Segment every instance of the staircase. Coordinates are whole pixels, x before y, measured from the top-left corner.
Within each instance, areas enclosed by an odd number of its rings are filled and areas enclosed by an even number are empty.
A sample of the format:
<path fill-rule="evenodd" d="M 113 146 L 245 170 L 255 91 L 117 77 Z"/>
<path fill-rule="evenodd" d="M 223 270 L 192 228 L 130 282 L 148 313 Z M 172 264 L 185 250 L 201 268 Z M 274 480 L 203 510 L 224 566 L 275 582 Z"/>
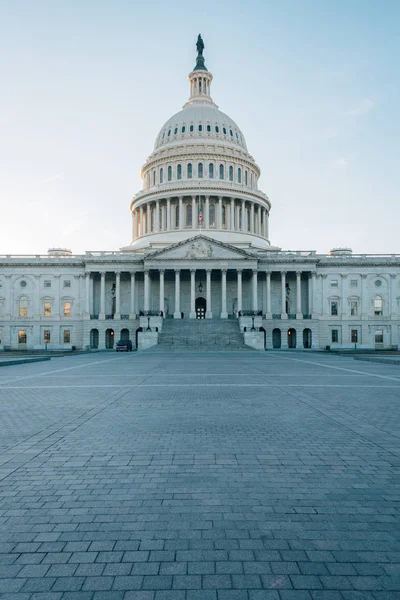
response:
<path fill-rule="evenodd" d="M 188 350 L 215 351 L 250 350 L 250 348 L 244 345 L 243 335 L 240 331 L 238 321 L 236 320 L 208 320 L 184 319 L 180 320 L 170 319 L 165 319 L 162 330 L 159 336 L 158 346 L 153 349 L 166 350 Z"/>

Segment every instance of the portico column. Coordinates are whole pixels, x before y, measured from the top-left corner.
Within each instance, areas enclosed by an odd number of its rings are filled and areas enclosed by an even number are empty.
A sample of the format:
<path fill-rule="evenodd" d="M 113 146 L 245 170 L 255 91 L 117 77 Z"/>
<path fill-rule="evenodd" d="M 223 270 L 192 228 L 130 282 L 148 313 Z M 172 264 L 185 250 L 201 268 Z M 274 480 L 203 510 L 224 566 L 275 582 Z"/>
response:
<path fill-rule="evenodd" d="M 170 231 L 171 229 L 171 198 L 167 198 L 167 231 Z"/>
<path fill-rule="evenodd" d="M 315 282 L 316 278 L 316 274 L 315 272 L 311 272 L 310 274 L 309 272 L 309 278 L 308 299 L 308 312 L 312 319 L 313 318 L 314 306 L 314 296 L 316 288 Z"/>
<path fill-rule="evenodd" d="M 269 213 L 270 212 L 266 211 L 265 228 L 265 236 L 268 240 L 269 238 Z"/>
<path fill-rule="evenodd" d="M 161 231 L 164 231 L 165 229 L 165 217 L 166 207 L 164 203 L 161 208 Z"/>
<path fill-rule="evenodd" d="M 160 297 L 159 301 L 160 311 L 161 312 L 163 317 L 164 317 L 164 271 L 162 268 L 159 272 L 159 278 L 160 276 L 159 285 L 159 291 Z"/>
<path fill-rule="evenodd" d="M 236 215 L 236 230 L 240 230 L 240 206 L 238 203 L 236 206 L 236 211 L 235 209 Z"/>
<path fill-rule="evenodd" d="M 296 319 L 301 319 L 303 318 L 301 302 L 301 271 L 297 271 L 296 274 Z"/>
<path fill-rule="evenodd" d="M 255 232 L 255 219 L 254 206 L 254 202 L 251 202 L 250 211 L 250 232 L 253 233 Z"/>
<path fill-rule="evenodd" d="M 177 199 L 179 199 L 179 229 L 183 229 L 183 196 L 181 196 Z"/>
<path fill-rule="evenodd" d="M 191 297 L 190 312 L 190 318 L 196 318 L 195 297 L 195 277 L 196 271 L 195 269 L 191 269 L 190 274 L 191 272 L 191 294 L 190 299 Z"/>
<path fill-rule="evenodd" d="M 135 240 L 137 236 L 137 215 L 136 211 L 133 211 L 132 214 L 132 240 Z"/>
<path fill-rule="evenodd" d="M 156 210 L 155 219 L 155 230 L 157 233 L 160 229 L 159 208 L 159 200 L 156 200 L 156 205 L 155 212 Z"/>
<path fill-rule="evenodd" d="M 180 270 L 176 268 L 175 273 L 175 305 L 174 318 L 177 319 L 181 319 L 180 302 Z"/>
<path fill-rule="evenodd" d="M 130 313 L 129 318 L 132 319 L 136 319 L 135 298 L 135 272 L 131 272 L 131 276 L 130 297 Z"/>
<path fill-rule="evenodd" d="M 115 289 L 116 294 L 115 298 L 116 298 L 115 312 L 114 317 L 115 320 L 120 320 L 121 316 L 120 311 L 120 273 L 118 270 L 116 273 L 116 291 Z"/>
<path fill-rule="evenodd" d="M 149 271 L 145 269 L 144 274 L 144 312 L 147 313 L 150 309 L 150 286 Z"/>
<path fill-rule="evenodd" d="M 194 194 L 192 197 L 192 229 L 196 229 L 197 225 L 195 216 L 196 214 L 196 197 Z"/>
<path fill-rule="evenodd" d="M 99 319 L 105 320 L 105 272 L 101 272 L 100 293 L 100 308 Z"/>
<path fill-rule="evenodd" d="M 239 314 L 242 310 L 242 271 L 241 269 L 237 269 L 237 306 L 238 316 L 240 316 Z"/>
<path fill-rule="evenodd" d="M 226 280 L 227 270 L 222 268 L 221 273 L 221 282 L 222 300 L 221 305 L 222 303 L 221 319 L 225 319 L 228 318 L 227 308 L 226 287 Z"/>
<path fill-rule="evenodd" d="M 212 317 L 211 296 L 211 270 L 207 268 L 206 273 L 206 299 L 207 303 L 206 312 L 206 318 L 211 319 Z"/>
<path fill-rule="evenodd" d="M 143 218 L 144 220 L 143 210 L 143 206 L 140 206 L 139 212 L 140 220 L 140 236 L 143 236 L 144 234 L 144 223 Z"/>
<path fill-rule="evenodd" d="M 204 221 L 205 225 L 204 225 L 206 229 L 209 229 L 209 196 L 206 196 L 205 209 L 205 217 Z"/>
<path fill-rule="evenodd" d="M 258 235 L 262 236 L 262 209 L 261 205 L 258 205 Z"/>
<path fill-rule="evenodd" d="M 85 284 L 86 282 L 85 289 L 85 311 L 86 315 L 90 315 L 90 272 L 86 272 L 85 277 Z"/>
<path fill-rule="evenodd" d="M 218 207 L 218 227 L 219 229 L 223 229 L 222 214 L 222 205 L 223 197 L 219 196 L 218 199 L 219 204 Z"/>
<path fill-rule="evenodd" d="M 258 308 L 258 274 L 256 269 L 253 270 L 252 283 L 253 291 L 252 296 L 253 296 L 252 300 L 253 304 L 252 310 L 257 312 Z"/>
<path fill-rule="evenodd" d="M 270 271 L 266 271 L 266 317 L 268 318 L 272 318 L 271 303 L 271 273 Z"/>
<path fill-rule="evenodd" d="M 151 231 L 151 214 L 150 203 L 147 203 L 146 208 L 146 215 L 147 219 L 146 228 L 146 232 L 148 235 Z"/>
<path fill-rule="evenodd" d="M 230 199 L 231 207 L 230 205 L 231 211 L 231 217 L 230 228 L 232 232 L 235 228 L 235 218 L 234 211 L 235 205 L 234 198 L 231 197 Z"/>
<path fill-rule="evenodd" d="M 238 229 L 241 229 L 242 232 L 246 231 L 247 221 L 246 217 L 246 213 L 245 200 L 242 200 L 242 205 L 241 209 L 242 215 L 241 226 L 240 228 L 238 224 Z"/>
<path fill-rule="evenodd" d="M 281 319 L 287 319 L 288 317 L 286 310 L 286 272 L 282 270 L 281 275 Z"/>

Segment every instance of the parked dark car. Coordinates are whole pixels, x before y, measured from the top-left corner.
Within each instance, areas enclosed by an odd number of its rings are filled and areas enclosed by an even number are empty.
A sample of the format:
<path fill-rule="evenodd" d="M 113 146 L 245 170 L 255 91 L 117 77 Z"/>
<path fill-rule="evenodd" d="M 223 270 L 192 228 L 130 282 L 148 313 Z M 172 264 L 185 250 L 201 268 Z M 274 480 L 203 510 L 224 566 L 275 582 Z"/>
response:
<path fill-rule="evenodd" d="M 116 345 L 116 350 L 117 352 L 122 351 L 132 351 L 132 341 L 130 340 L 119 340 Z"/>

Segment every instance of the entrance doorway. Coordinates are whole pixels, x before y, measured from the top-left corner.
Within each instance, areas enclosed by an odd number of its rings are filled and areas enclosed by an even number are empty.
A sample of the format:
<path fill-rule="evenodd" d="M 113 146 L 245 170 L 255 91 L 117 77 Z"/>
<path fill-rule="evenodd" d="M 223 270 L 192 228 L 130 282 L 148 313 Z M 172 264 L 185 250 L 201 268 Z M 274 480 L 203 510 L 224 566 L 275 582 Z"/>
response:
<path fill-rule="evenodd" d="M 273 328 L 272 336 L 273 348 L 281 348 L 281 331 L 279 328 L 275 328 L 274 330 Z"/>
<path fill-rule="evenodd" d="M 129 330 L 125 328 L 121 330 L 120 339 L 125 341 L 128 340 L 129 340 Z"/>
<path fill-rule="evenodd" d="M 202 297 L 198 297 L 195 302 L 196 318 L 197 319 L 205 319 L 206 309 L 206 299 Z"/>
<path fill-rule="evenodd" d="M 99 344 L 99 333 L 98 329 L 92 329 L 90 332 L 90 348 L 93 349 L 97 349 Z"/>
<path fill-rule="evenodd" d="M 22 350 L 26 350 L 27 348 L 27 331 L 25 330 L 19 330 L 18 333 L 18 349 Z"/>
<path fill-rule="evenodd" d="M 291 348 L 296 348 L 296 331 L 294 328 L 290 328 L 288 331 L 288 347 Z"/>
<path fill-rule="evenodd" d="M 306 327 L 303 331 L 303 347 L 306 348 L 311 348 L 312 344 L 312 334 L 311 329 L 307 328 Z"/>
<path fill-rule="evenodd" d="M 105 344 L 107 349 L 112 349 L 114 346 L 114 331 L 111 329 L 107 329 L 105 333 Z"/>

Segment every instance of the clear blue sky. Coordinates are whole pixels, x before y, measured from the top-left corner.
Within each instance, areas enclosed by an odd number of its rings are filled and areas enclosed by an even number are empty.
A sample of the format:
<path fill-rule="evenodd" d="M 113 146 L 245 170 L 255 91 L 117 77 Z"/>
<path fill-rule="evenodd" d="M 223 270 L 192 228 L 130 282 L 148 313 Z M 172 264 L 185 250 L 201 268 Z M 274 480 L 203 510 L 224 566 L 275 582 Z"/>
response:
<path fill-rule="evenodd" d="M 165 121 L 183 105 L 188 96 L 187 75 L 195 64 L 195 39 L 200 31 L 205 41 L 205 62 L 214 76 L 212 94 L 215 102 L 238 123 L 246 137 L 248 148 L 262 169 L 260 187 L 271 198 L 271 243 L 288 249 L 314 249 L 324 252 L 335 246 L 351 246 L 355 252 L 400 252 L 399 234 L 400 210 L 399 178 L 400 134 L 399 111 L 400 2 L 396 0 L 248 0 L 158 1 L 115 0 L 0 0 L 0 253 L 45 253 L 50 246 L 67 246 L 75 252 L 118 248 L 130 243 L 131 223 L 129 204 L 132 196 L 141 188 L 140 168 L 152 150 L 157 133 Z"/>

